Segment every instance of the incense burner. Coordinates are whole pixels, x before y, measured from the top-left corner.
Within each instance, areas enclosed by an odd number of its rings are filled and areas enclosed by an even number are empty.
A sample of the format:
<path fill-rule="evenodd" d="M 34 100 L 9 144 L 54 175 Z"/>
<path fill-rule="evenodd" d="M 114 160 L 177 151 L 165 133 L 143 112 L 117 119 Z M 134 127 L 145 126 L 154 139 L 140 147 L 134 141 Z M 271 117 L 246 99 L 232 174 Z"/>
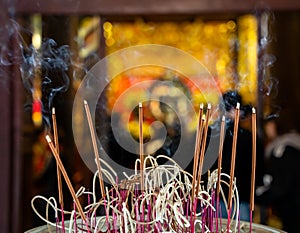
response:
<path fill-rule="evenodd" d="M 287 233 L 284 231 L 271 227 L 259 224 L 252 223 L 252 233 Z M 55 228 L 57 227 L 44 225 L 27 231 L 24 233 L 55 233 L 60 232 Z M 249 233 L 249 223 L 247 222 L 241 222 L 241 228 L 239 232 L 242 233 Z M 223 224 L 224 229 L 226 229 L 226 221 L 223 221 L 224 225 Z M 201 233 L 201 230 L 196 230 L 195 233 Z M 224 231 L 219 231 L 219 233 L 226 232 L 226 230 L 223 230 Z M 172 231 L 167 231 L 169 232 L 161 232 L 164 233 L 168 233 Z M 68 222 L 65 223 L 68 224 Z M 80 230 L 79 233 L 81 232 Z M 213 233 L 215 232 L 210 232 Z"/>

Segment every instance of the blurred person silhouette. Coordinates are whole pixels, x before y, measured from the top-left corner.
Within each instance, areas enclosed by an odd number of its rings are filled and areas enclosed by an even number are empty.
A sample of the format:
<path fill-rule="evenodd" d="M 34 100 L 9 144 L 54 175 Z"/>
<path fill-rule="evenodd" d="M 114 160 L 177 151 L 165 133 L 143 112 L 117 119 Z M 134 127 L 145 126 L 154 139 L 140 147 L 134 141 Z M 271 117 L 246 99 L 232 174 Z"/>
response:
<path fill-rule="evenodd" d="M 236 183 L 239 195 L 240 206 L 239 219 L 245 221 L 250 221 L 250 200 L 251 184 L 252 162 L 252 133 L 247 125 L 251 125 L 251 119 L 252 107 L 249 105 L 243 105 L 243 101 L 241 96 L 236 90 L 231 90 L 224 93 L 222 97 L 224 102 L 226 122 L 226 129 L 223 147 L 222 164 L 222 173 L 230 174 L 233 138 L 234 132 L 234 119 L 237 103 L 240 103 L 240 115 L 237 139 L 235 169 L 235 173 Z M 259 137 L 257 137 L 256 156 L 256 186 L 261 185 L 262 181 L 264 165 L 264 149 L 262 141 Z M 223 218 L 227 217 L 227 209 L 223 201 L 220 199 L 222 214 Z M 228 187 L 222 186 L 227 199 L 228 191 Z M 213 166 L 213 170 L 218 168 L 218 163 L 217 160 Z"/>
<path fill-rule="evenodd" d="M 299 225 L 298 221 L 300 217 L 299 209 L 300 207 L 300 171 L 299 167 L 300 161 L 300 133 L 293 129 L 293 120 L 289 117 L 284 115 L 277 118 L 269 119 L 265 124 L 265 132 L 268 142 L 266 145 L 265 153 L 266 165 L 266 172 L 264 176 L 264 185 L 258 188 L 256 192 L 260 201 L 272 209 L 274 215 L 280 218 L 282 225 L 282 229 L 290 233 L 294 233 L 299 232 Z M 285 125 L 280 120 L 286 121 Z"/>

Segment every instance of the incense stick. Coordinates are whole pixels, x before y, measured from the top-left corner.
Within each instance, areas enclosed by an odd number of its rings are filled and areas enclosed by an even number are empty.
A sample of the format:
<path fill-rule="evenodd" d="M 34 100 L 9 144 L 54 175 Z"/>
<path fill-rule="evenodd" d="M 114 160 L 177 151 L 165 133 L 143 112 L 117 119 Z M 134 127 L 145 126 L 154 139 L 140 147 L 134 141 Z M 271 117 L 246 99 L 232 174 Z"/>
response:
<path fill-rule="evenodd" d="M 108 188 L 102 198 L 98 203 L 94 197 L 94 202 L 90 203 L 84 208 L 80 205 L 79 197 L 90 192 L 81 191 L 75 192 L 64 168 L 59 156 L 59 152 L 47 134 L 46 138 L 49 146 L 57 162 L 58 167 L 66 182 L 83 221 L 87 224 L 86 228 L 89 232 L 89 227 L 93 227 L 93 231 L 101 231 L 106 224 L 107 232 L 116 232 L 118 223 L 122 230 L 133 232 L 144 232 L 146 225 L 149 232 L 153 226 L 154 232 L 173 230 L 177 232 L 185 232 L 189 231 L 194 232 L 195 227 L 200 227 L 203 232 L 208 230 L 212 232 L 214 228 L 214 218 L 218 218 L 218 209 L 219 202 L 215 203 L 215 187 L 218 195 L 223 194 L 220 181 L 231 187 L 229 195 L 232 195 L 230 199 L 233 203 L 228 202 L 230 206 L 237 207 L 233 202 L 239 200 L 234 173 L 234 167 L 235 155 L 232 154 L 230 176 L 226 174 L 221 175 L 222 163 L 223 145 L 225 134 L 225 116 L 222 117 L 220 133 L 219 151 L 218 158 L 218 170 L 208 172 L 209 182 L 212 184 L 207 186 L 207 191 L 200 186 L 207 137 L 211 115 L 211 106 L 209 103 L 207 107 L 206 117 L 203 116 L 203 105 L 200 105 L 195 148 L 194 155 L 193 174 L 186 173 L 176 162 L 164 155 L 160 155 L 155 158 L 151 156 L 144 157 L 143 140 L 143 107 L 140 102 L 139 107 L 139 141 L 140 165 L 137 158 L 135 168 L 135 174 L 127 177 L 125 181 L 119 185 L 118 181 L 112 182 L 113 186 L 109 192 Z M 240 106 L 238 102 L 235 113 L 234 132 L 232 151 L 236 151 L 239 114 Z M 88 106 L 86 101 L 84 102 L 87 114 L 93 142 L 93 146 L 96 146 L 96 140 L 95 131 L 91 124 L 92 120 Z M 79 214 L 73 212 L 70 222 L 75 232 L 83 228 L 77 220 Z M 230 208 L 228 212 L 227 232 L 231 230 L 236 232 L 237 226 L 233 229 L 230 223 L 231 219 Z M 100 206 L 104 206 L 106 215 L 99 217 L 96 221 L 97 215 L 97 210 Z M 95 172 L 93 182 L 93 190 L 91 193 L 95 198 L 96 194 L 95 184 L 99 175 Z M 158 160 L 162 158 L 167 160 L 174 165 L 158 165 Z M 60 211 L 56 204 L 51 203 L 52 199 L 45 199 L 55 211 Z M 179 169 L 182 179 L 173 179 L 178 175 L 173 174 L 174 168 Z M 136 182 L 142 180 L 141 184 L 144 192 L 139 193 Z M 198 218 L 197 202 L 200 202 L 202 219 Z M 110 177 L 109 170 L 99 168 L 102 174 Z M 161 179 L 162 171 L 166 174 L 167 181 L 163 184 Z M 252 127 L 256 127 L 256 119 L 252 114 Z M 113 219 L 113 225 L 109 223 L 110 218 L 108 214 L 112 213 Z M 189 200 L 191 187 L 192 187 L 193 203 Z M 230 179 L 230 183 L 220 178 L 224 176 Z M 48 223 L 48 207 L 45 221 Z M 218 232 L 218 219 L 216 221 L 216 232 Z M 256 137 L 251 138 L 256 146 Z M 216 215 L 213 214 L 213 209 L 216 205 Z M 253 133 L 256 135 L 256 128 L 252 128 Z M 53 142 L 57 141 L 58 147 L 58 139 L 53 138 Z M 137 172 L 140 166 L 141 175 Z M 56 122 L 54 118 L 54 128 L 56 128 Z M 105 161 L 101 160 L 101 162 L 107 166 Z M 256 157 L 253 153 L 252 160 Z M 97 149 L 94 155 L 97 157 Z M 255 115 L 255 108 L 252 113 Z M 55 114 L 54 108 L 52 113 Z M 237 210 L 233 210 L 233 214 Z M 158 219 L 162 220 L 157 222 Z"/>
<path fill-rule="evenodd" d="M 232 199 L 232 191 L 234 176 L 235 167 L 236 151 L 237 142 L 238 130 L 239 121 L 240 107 L 240 103 L 237 103 L 236 110 L 235 108 L 234 126 L 234 131 L 232 147 L 231 165 L 230 174 L 229 195 L 228 193 L 228 204 L 227 209 L 229 210 L 231 209 Z"/>
<path fill-rule="evenodd" d="M 53 144 L 49 135 L 46 135 L 46 139 L 51 150 L 54 156 L 62 174 L 66 182 L 70 192 L 74 200 L 79 211 L 79 213 L 82 219 L 87 223 L 86 217 L 85 216 L 81 205 L 72 186 L 72 185 L 68 176 L 61 160 L 59 154 L 58 154 L 56 149 Z"/>
<path fill-rule="evenodd" d="M 101 194 L 104 199 L 105 196 L 105 192 L 103 180 L 101 168 L 100 159 L 97 145 L 95 131 L 93 125 L 92 119 L 90 111 L 88 104 L 86 100 L 84 100 L 84 105 L 87 117 L 89 127 L 91 135 L 92 143 L 94 151 L 95 157 L 96 157 L 96 161 L 98 172 L 100 188 Z"/>
<path fill-rule="evenodd" d="M 143 192 L 144 188 L 144 180 L 143 175 L 144 160 L 143 143 L 143 110 L 142 103 L 139 103 L 139 145 L 140 163 L 140 167 L 141 185 L 141 189 Z"/>
<path fill-rule="evenodd" d="M 223 148 L 225 132 L 225 116 L 222 116 L 221 126 L 220 133 L 219 151 L 218 158 L 218 172 L 217 189 L 217 195 L 219 195 L 220 189 L 220 183 L 222 164 L 222 160 Z"/>
<path fill-rule="evenodd" d="M 58 133 L 57 126 L 55 110 L 54 106 L 52 109 L 52 114 L 53 128 L 54 144 L 58 155 L 60 154 L 59 150 Z M 59 198 L 59 202 L 61 205 L 62 208 L 64 206 L 63 197 L 62 184 L 61 177 L 61 173 L 59 168 L 57 164 L 57 176 L 58 186 Z"/>
<path fill-rule="evenodd" d="M 192 189 L 192 199 L 191 203 L 193 207 L 193 205 L 195 194 L 195 184 L 197 176 L 198 165 L 200 149 L 200 144 L 202 136 L 203 128 L 203 119 L 202 121 L 203 113 L 203 104 L 201 103 L 200 105 L 198 119 L 198 124 L 196 134 L 196 138 L 194 156 L 193 170 Z"/>
<path fill-rule="evenodd" d="M 201 148 L 200 155 L 200 159 L 198 169 L 197 180 L 196 193 L 200 192 L 199 191 L 201 179 L 203 163 L 204 161 L 204 157 L 206 146 L 206 142 L 208 129 L 210 116 L 211 112 L 211 105 L 212 104 L 208 103 L 206 115 L 205 122 L 205 128 L 203 134 Z"/>
<path fill-rule="evenodd" d="M 254 202 L 255 184 L 255 179 L 256 161 L 256 112 L 255 108 L 252 108 L 252 167 L 251 184 L 251 190 L 250 207 L 251 211 L 254 211 Z"/>

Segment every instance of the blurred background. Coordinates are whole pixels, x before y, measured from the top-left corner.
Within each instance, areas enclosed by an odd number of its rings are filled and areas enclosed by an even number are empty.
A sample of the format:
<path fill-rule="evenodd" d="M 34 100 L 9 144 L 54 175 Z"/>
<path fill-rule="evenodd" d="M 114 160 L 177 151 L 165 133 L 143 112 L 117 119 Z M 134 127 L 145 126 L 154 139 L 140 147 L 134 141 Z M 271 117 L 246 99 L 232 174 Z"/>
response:
<path fill-rule="evenodd" d="M 1 232 L 21 232 L 43 224 L 33 212 L 30 204 L 32 197 L 38 194 L 57 196 L 56 166 L 44 137 L 45 132 L 52 131 L 51 109 L 55 107 L 58 127 L 61 156 L 75 189 L 81 186 L 90 187 L 92 173 L 81 160 L 74 142 L 72 127 L 72 121 L 79 122 L 84 121 L 84 113 L 76 110 L 76 114 L 72 116 L 74 96 L 86 74 L 94 64 L 106 56 L 129 46 L 147 44 L 160 44 L 176 47 L 194 56 L 205 66 L 215 81 L 221 93 L 231 90 L 236 90 L 242 95 L 244 103 L 257 107 L 259 136 L 265 140 L 264 124 L 268 118 L 275 117 L 279 119 L 280 127 L 286 130 L 300 130 L 300 97 L 299 93 L 300 79 L 300 66 L 298 57 L 300 53 L 300 1 L 282 1 L 278 0 L 260 1 L 209 0 L 201 1 L 190 0 L 184 1 L 97 1 L 93 0 L 47 1 L 30 0 L 16 1 L 0 0 L 0 67 L 1 128 L 0 132 L 1 158 L 0 166 L 1 188 L 0 199 L 1 207 L 0 220 Z M 210 102 L 216 106 L 219 98 L 210 89 L 204 78 L 191 73 L 189 78 L 166 68 L 146 66 L 124 72 L 115 77 L 107 86 L 98 103 L 96 120 L 99 138 L 107 144 L 107 150 L 116 161 L 122 152 L 116 149 L 114 142 L 110 135 L 109 127 L 104 124 L 109 118 L 115 102 L 124 91 L 136 83 L 147 80 L 160 80 L 171 81 L 189 96 L 195 109 L 202 103 Z M 128 123 L 122 114 L 133 109 L 136 97 L 150 94 L 165 97 L 165 92 L 172 93 L 172 86 L 158 87 L 154 85 L 145 89 L 137 89 L 123 98 L 121 106 L 113 111 L 118 112 L 122 129 L 130 132 L 134 137 L 138 135 L 138 120 L 133 113 Z M 174 127 L 171 133 L 176 134 L 176 121 L 172 114 L 155 103 L 146 103 L 145 122 L 145 139 L 151 134 L 147 128 L 154 118 L 163 120 L 169 125 Z M 131 166 L 137 155 L 133 154 L 122 154 L 121 162 Z M 106 73 L 116 66 L 123 66 L 119 61 L 108 61 Z M 71 198 L 68 190 L 64 187 L 66 205 L 71 205 Z M 266 223 L 280 228 L 280 221 L 271 219 Z M 188 79 L 192 78 L 200 82 L 197 88 Z M 191 135 L 196 130 L 196 123 L 191 123 Z M 174 149 L 164 145 L 164 153 Z"/>

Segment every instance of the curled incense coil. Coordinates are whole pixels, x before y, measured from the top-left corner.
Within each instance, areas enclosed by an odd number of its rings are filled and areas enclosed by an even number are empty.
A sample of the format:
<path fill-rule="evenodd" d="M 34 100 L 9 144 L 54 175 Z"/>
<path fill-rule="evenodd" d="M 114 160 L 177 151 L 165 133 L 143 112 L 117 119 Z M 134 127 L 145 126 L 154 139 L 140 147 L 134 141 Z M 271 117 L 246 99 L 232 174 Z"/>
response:
<path fill-rule="evenodd" d="M 208 180 L 207 190 L 203 188 L 194 196 L 198 204 L 195 210 L 191 204 L 192 175 L 183 170 L 176 162 L 164 155 L 161 155 L 156 158 L 147 156 L 144 161 L 144 169 L 143 173 L 145 188 L 142 193 L 137 187 L 140 180 L 140 173 L 136 172 L 125 180 L 118 182 L 112 168 L 103 164 L 102 174 L 112 181 L 112 188 L 105 188 L 105 196 L 98 200 L 99 193 L 96 193 L 96 182 L 98 178 L 97 171 L 94 175 L 92 191 L 88 191 L 82 186 L 76 193 L 77 197 L 85 198 L 90 201 L 83 209 L 88 224 L 85 224 L 77 212 L 76 208 L 72 210 L 61 210 L 53 197 L 48 199 L 41 196 L 37 196 L 32 199 L 32 207 L 38 216 L 49 225 L 57 228 L 58 230 L 64 227 L 65 230 L 81 232 L 123 232 L 127 233 L 136 232 L 186 232 L 196 228 L 208 232 L 207 230 L 212 228 L 206 216 L 209 211 L 215 212 L 214 195 L 217 179 L 217 170 L 212 172 Z M 234 216 L 238 216 L 238 201 L 239 201 L 237 188 L 234 184 L 233 196 Z M 36 207 L 38 199 L 45 202 L 46 208 L 44 215 L 38 212 Z M 228 180 L 230 177 L 226 174 L 221 173 L 221 184 L 229 186 Z M 160 158 L 168 159 L 169 163 L 160 165 L 156 162 Z M 53 211 L 59 221 L 51 222 L 49 216 Z M 64 225 L 58 217 L 64 215 L 66 220 Z M 236 224 L 231 226 L 232 229 L 237 229 L 238 225 Z M 221 187 L 221 195 L 225 195 Z"/>

